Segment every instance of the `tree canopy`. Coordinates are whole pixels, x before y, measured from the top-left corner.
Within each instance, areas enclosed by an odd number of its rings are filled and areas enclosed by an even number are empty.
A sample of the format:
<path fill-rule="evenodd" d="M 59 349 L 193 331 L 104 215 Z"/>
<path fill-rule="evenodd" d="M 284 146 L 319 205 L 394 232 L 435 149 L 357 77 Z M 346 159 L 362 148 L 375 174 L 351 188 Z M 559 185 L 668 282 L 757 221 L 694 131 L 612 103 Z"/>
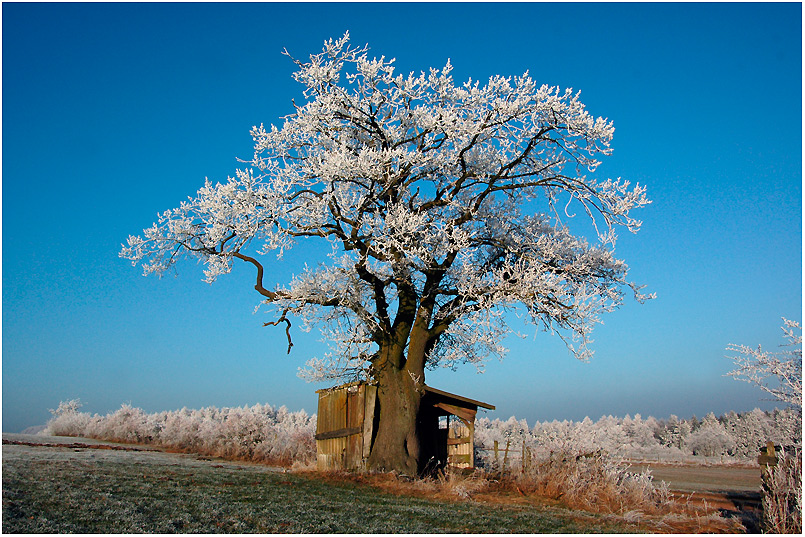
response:
<path fill-rule="evenodd" d="M 602 157 L 611 154 L 612 122 L 591 116 L 574 91 L 535 83 L 527 73 L 516 77 L 493 76 L 484 84 L 472 80 L 455 85 L 450 64 L 418 74 L 397 74 L 392 60 L 367 57 L 368 47 L 352 47 L 347 36 L 325 42 L 322 52 L 296 62 L 294 78 L 304 86 L 303 99 L 280 126 L 253 126 L 254 156 L 223 183 L 206 182 L 196 195 L 160 215 L 158 221 L 139 236 L 130 236 L 120 255 L 142 265 L 146 274 L 164 272 L 185 256 L 202 259 L 209 283 L 229 271 L 236 259 L 252 264 L 257 272 L 256 290 L 278 310 L 276 323 L 289 322 L 289 313 L 323 327 L 334 348 L 329 356 L 309 362 L 308 373 L 314 378 L 333 377 L 346 373 L 370 376 L 388 356 L 380 352 L 393 341 L 403 350 L 397 361 L 419 356 L 420 367 L 481 362 L 486 356 L 504 353 L 501 341 L 509 332 L 505 312 L 518 306 L 536 326 L 561 334 L 576 357 L 589 358 L 589 332 L 601 313 L 621 305 L 625 288 L 631 288 L 639 301 L 647 297 L 626 278 L 627 265 L 613 256 L 617 227 L 636 232 L 641 224 L 630 212 L 649 203 L 645 188 L 623 180 L 594 178 Z M 283 285 L 263 282 L 266 253 L 281 254 L 308 236 L 324 238 L 333 246 L 328 260 L 307 269 Z M 591 224 L 592 239 L 574 235 L 567 223 L 578 212 Z"/>

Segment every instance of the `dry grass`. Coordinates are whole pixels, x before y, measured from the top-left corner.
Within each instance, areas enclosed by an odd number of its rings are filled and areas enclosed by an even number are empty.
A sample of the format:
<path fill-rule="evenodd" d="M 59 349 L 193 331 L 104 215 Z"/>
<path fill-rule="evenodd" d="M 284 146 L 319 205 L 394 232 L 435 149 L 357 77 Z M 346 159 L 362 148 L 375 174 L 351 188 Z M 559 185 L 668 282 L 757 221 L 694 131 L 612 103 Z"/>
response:
<path fill-rule="evenodd" d="M 782 453 L 778 458 L 776 466 L 769 467 L 763 486 L 763 526 L 765 531 L 769 533 L 788 534 L 802 534 L 802 454 L 800 449 Z"/>
<path fill-rule="evenodd" d="M 628 465 L 599 451 L 585 455 L 574 455 L 570 453 L 554 453 L 547 459 L 532 465 L 526 470 L 503 475 L 500 479 L 524 493 L 532 493 L 561 500 L 571 507 L 602 513 L 623 513 L 636 510 L 651 513 L 662 512 L 670 503 L 670 493 L 665 482 L 655 483 L 647 470 L 637 473 L 628 471 Z"/>
<path fill-rule="evenodd" d="M 632 473 L 612 460 L 600 454 L 594 457 L 583 458 L 555 456 L 525 472 L 517 470 L 503 474 L 486 473 L 479 470 L 471 474 L 449 472 L 436 478 L 412 479 L 391 474 L 355 474 L 343 472 L 330 472 L 318 474 L 331 483 L 348 482 L 372 486 L 386 493 L 398 495 L 423 497 L 459 503 L 470 501 L 487 505 L 506 506 L 522 506 L 563 509 L 581 518 L 591 515 L 630 525 L 639 531 L 663 533 L 739 533 L 747 531 L 738 518 L 725 518 L 717 507 L 700 498 L 693 501 L 691 496 L 673 495 L 664 483 L 654 484 L 648 472 Z"/>
<path fill-rule="evenodd" d="M 582 455 L 570 453 L 553 453 L 546 459 L 535 463 L 525 470 L 521 469 L 497 476 L 501 491 L 514 490 L 522 496 L 532 495 L 555 500 L 570 508 L 616 516 L 628 522 L 643 524 L 652 531 L 685 532 L 697 533 L 708 532 L 728 533 L 745 531 L 743 524 L 736 518 L 723 518 L 721 510 L 704 502 L 691 502 L 689 497 L 674 495 L 664 481 L 656 482 L 648 469 L 637 472 L 630 471 L 629 465 L 600 451 Z"/>

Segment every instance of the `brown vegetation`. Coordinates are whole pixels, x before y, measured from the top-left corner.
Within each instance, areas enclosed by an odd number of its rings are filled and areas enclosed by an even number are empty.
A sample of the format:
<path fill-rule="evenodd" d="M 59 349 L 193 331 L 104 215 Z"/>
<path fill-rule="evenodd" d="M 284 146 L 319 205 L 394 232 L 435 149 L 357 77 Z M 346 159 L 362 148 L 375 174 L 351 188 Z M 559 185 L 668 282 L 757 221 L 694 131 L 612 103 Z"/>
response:
<path fill-rule="evenodd" d="M 719 504 L 708 502 L 706 498 L 669 492 L 666 483 L 654 484 L 647 473 L 635 474 L 627 471 L 600 454 L 588 458 L 558 457 L 536 464 L 526 472 L 516 470 L 505 473 L 491 473 L 477 470 L 473 473 L 448 472 L 435 478 L 413 479 L 392 473 L 370 473 L 358 474 L 342 472 L 319 473 L 320 478 L 334 483 L 349 482 L 369 485 L 389 493 L 460 502 L 468 500 L 493 505 L 518 505 L 542 507 L 560 507 L 575 511 L 581 519 L 591 513 L 636 525 L 648 532 L 671 533 L 738 533 L 746 530 L 738 513 Z"/>
<path fill-rule="evenodd" d="M 769 533 L 785 533 L 802 534 L 802 456 L 801 449 L 791 449 L 780 454 L 774 466 L 769 466 L 765 471 L 763 487 L 764 492 L 763 501 L 763 522 L 764 530 Z"/>

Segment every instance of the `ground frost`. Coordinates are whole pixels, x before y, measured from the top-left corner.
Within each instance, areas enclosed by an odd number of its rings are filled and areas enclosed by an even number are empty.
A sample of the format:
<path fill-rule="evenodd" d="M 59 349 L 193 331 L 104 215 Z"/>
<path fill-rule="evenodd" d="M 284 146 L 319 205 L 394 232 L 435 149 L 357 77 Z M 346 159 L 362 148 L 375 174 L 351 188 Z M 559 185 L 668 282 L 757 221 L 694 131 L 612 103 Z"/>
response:
<path fill-rule="evenodd" d="M 3 448 L 3 533 L 456 533 L 506 532 L 525 533 L 560 532 L 625 532 L 631 528 L 599 518 L 584 518 L 567 511 L 503 506 L 488 507 L 474 502 L 446 502 L 386 493 L 370 486 L 328 482 L 318 477 L 284 472 L 274 468 L 151 451 L 119 451 L 5 444 Z"/>

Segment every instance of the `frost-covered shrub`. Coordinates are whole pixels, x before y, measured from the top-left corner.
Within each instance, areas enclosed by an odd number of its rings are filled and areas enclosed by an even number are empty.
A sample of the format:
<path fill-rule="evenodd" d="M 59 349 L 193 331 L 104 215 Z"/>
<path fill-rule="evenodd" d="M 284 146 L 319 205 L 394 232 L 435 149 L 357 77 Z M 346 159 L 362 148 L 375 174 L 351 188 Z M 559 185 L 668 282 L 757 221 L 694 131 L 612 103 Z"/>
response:
<path fill-rule="evenodd" d="M 91 419 L 86 429 L 86 435 L 93 438 L 100 438 L 111 441 L 135 443 L 144 443 L 154 440 L 148 429 L 148 419 L 144 411 L 124 403 L 119 410 L 102 418 L 98 417 Z"/>
<path fill-rule="evenodd" d="M 163 412 L 163 427 L 159 435 L 159 442 L 164 445 L 175 446 L 180 446 L 189 451 L 196 451 L 201 448 L 202 438 L 206 437 L 209 441 L 211 436 L 209 432 L 200 431 L 203 420 L 202 416 L 206 409 L 196 410 L 191 410 L 183 407 L 180 411 Z"/>
<path fill-rule="evenodd" d="M 724 455 L 734 447 L 734 442 L 730 436 L 722 429 L 711 427 L 700 428 L 689 437 L 686 444 L 692 454 L 708 457 L 712 457 Z"/>
<path fill-rule="evenodd" d="M 53 417 L 48 422 L 47 427 L 40 433 L 45 435 L 66 436 L 79 436 L 83 435 L 90 421 L 90 414 L 80 412 L 82 404 L 78 398 L 72 400 L 60 402 L 57 409 L 49 409 Z"/>

